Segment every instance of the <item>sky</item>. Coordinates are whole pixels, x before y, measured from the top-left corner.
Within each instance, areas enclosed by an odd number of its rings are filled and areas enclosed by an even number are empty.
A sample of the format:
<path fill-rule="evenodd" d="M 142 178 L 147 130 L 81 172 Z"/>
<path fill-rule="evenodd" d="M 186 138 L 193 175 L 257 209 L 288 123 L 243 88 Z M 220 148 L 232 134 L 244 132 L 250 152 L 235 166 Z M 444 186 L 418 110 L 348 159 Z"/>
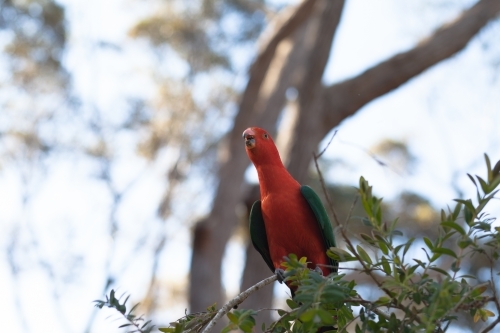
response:
<path fill-rule="evenodd" d="M 173 300 L 161 320 L 168 322 L 182 316 L 187 305 L 177 292 L 184 290 L 189 266 L 190 250 L 189 228 L 180 220 L 191 202 L 200 202 L 197 214 L 207 212 L 209 201 L 201 199 L 206 192 L 193 196 L 204 185 L 194 178 L 190 190 L 180 193 L 187 202 L 168 223 L 162 223 L 155 214 L 165 185 L 164 173 L 177 151 L 164 151 L 155 163 L 149 163 L 135 155 L 133 138 L 123 133 L 116 138 L 118 162 L 113 171 L 114 182 L 118 188 L 133 187 L 115 214 L 120 226 L 120 240 L 114 245 L 108 238 L 111 196 L 105 185 L 96 177 L 101 165 L 82 157 L 54 158 L 47 172 L 35 172 L 32 181 L 32 200 L 24 205 L 20 199 L 24 189 L 15 165 L 0 171 L 0 202 L 5 203 L 0 212 L 0 244 L 6 249 L 19 221 L 27 232 L 22 235 L 21 269 L 14 279 L 5 256 L 0 263 L 0 293 L 4 299 L 0 304 L 0 313 L 11 319 L 3 323 L 3 329 L 14 332 L 82 332 L 94 310 L 92 300 L 102 298 L 102 273 L 109 270 L 122 276 L 117 285 L 119 292 L 143 295 L 151 266 L 150 245 L 135 251 L 135 242 L 143 233 L 146 243 L 155 244 L 154 235 L 140 231 L 143 221 L 160 233 L 166 229 L 169 241 L 160 265 L 159 277 L 175 287 L 164 297 Z M 488 152 L 493 161 L 500 158 L 500 92 L 499 67 L 493 65 L 500 60 L 499 45 L 485 46 L 500 29 L 498 22 L 474 39 L 464 51 L 427 71 L 395 91 L 367 105 L 354 116 L 344 121 L 325 155 L 326 159 L 343 161 L 328 172 L 329 181 L 356 186 L 359 175 L 364 175 L 383 198 L 393 198 L 404 189 L 427 195 L 436 208 L 446 207 L 457 194 L 450 184 L 456 178 L 461 190 L 469 196 L 473 189 L 465 176 L 466 172 L 484 174 L 483 152 Z M 170 53 L 170 61 L 161 63 L 144 40 L 132 40 L 127 33 L 136 21 L 154 11 L 152 2 L 108 0 L 94 1 L 64 0 L 69 26 L 68 50 L 63 62 L 73 77 L 73 88 L 88 110 L 97 105 L 111 121 L 121 121 L 125 107 L 124 95 L 152 99 L 155 93 L 154 71 L 176 76 L 184 76 L 186 67 Z M 436 9 L 430 2 L 386 0 L 374 1 L 352 0 L 347 3 L 324 79 L 326 83 L 342 80 L 395 53 L 409 48 L 431 32 L 441 22 L 456 15 L 459 9 L 453 6 Z M 417 161 L 412 172 L 398 173 L 380 166 L 368 153 L 377 143 L 387 138 L 406 142 Z M 235 295 L 240 284 L 233 264 L 243 260 L 241 240 L 236 236 L 229 244 L 223 270 L 228 295 Z M 118 325 L 109 312 L 99 311 L 92 332 L 114 332 Z M 49 272 L 39 265 L 43 258 L 77 264 L 52 272 L 60 283 L 55 285 L 50 281 Z M 102 253 L 116 253 L 110 263 Z M 490 211 L 500 212 L 498 202 L 494 202 Z M 286 289 L 276 287 L 278 294 L 283 295 Z M 464 7 L 472 1 L 461 1 Z"/>

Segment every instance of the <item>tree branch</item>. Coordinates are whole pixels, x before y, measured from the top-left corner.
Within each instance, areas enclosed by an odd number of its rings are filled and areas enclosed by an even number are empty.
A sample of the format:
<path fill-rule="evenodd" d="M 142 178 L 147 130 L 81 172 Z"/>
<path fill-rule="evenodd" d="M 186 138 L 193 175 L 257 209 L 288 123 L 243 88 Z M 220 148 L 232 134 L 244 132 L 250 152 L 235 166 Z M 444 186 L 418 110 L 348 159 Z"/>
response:
<path fill-rule="evenodd" d="M 500 0 L 480 0 L 454 20 L 443 25 L 432 35 L 410 50 L 396 55 L 367 70 L 361 74 L 343 82 L 337 83 L 323 89 L 323 104 L 322 115 L 325 133 L 336 126 L 345 118 L 352 115 L 362 107 L 376 98 L 390 92 L 432 66 L 462 50 L 475 35 L 491 20 L 498 16 L 500 9 Z"/>
<path fill-rule="evenodd" d="M 255 102 L 258 99 L 260 90 L 274 56 L 279 43 L 289 36 L 303 23 L 309 18 L 314 8 L 316 0 L 305 0 L 293 10 L 288 18 L 284 19 L 280 26 L 276 28 L 276 31 L 258 54 L 249 71 L 249 79 L 239 105 L 239 111 L 236 118 L 242 117 L 251 118 Z M 249 122 L 236 119 L 234 124 L 243 123 Z M 243 129 L 236 129 L 238 139 Z"/>
<path fill-rule="evenodd" d="M 236 306 L 242 303 L 249 295 L 267 285 L 277 280 L 277 274 L 267 278 L 263 280 L 241 293 L 223 306 L 212 319 L 201 333 L 206 333 L 210 332 L 217 322 L 220 319 Z"/>
<path fill-rule="evenodd" d="M 316 130 L 322 127 L 321 120 L 321 93 L 323 88 L 322 79 L 327 62 L 329 58 L 333 42 L 341 17 L 345 0 L 323 0 L 315 7 L 314 20 L 310 20 L 305 28 L 305 40 L 304 47 L 308 53 L 306 61 L 300 66 L 300 82 L 297 87 L 298 93 L 298 102 L 299 110 L 290 145 L 290 155 L 286 165 L 291 175 L 300 183 L 306 181 L 308 168 L 311 159 L 303 157 L 308 155 L 315 150 L 319 142 L 326 133 Z"/>

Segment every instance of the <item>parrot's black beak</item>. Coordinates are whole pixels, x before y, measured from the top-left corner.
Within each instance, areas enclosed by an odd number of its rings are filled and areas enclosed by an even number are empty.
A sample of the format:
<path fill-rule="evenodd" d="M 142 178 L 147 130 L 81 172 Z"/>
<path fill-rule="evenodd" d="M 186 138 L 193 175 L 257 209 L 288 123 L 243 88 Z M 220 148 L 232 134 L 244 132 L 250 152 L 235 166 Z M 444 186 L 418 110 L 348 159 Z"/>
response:
<path fill-rule="evenodd" d="M 250 129 L 248 129 L 243 132 L 243 135 L 242 135 L 245 141 L 246 148 L 249 149 L 253 149 L 255 146 L 256 145 L 254 132 Z"/>

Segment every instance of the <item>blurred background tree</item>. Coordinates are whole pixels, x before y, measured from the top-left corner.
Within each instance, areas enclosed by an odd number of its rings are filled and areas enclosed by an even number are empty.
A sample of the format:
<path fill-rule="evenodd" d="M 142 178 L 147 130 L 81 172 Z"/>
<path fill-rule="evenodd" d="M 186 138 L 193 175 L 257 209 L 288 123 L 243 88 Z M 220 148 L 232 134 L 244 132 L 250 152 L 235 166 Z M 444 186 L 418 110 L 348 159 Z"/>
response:
<path fill-rule="evenodd" d="M 35 331 L 51 326 L 54 331 L 96 331 L 97 324 L 87 305 L 114 287 L 140 298 L 144 311 L 159 323 L 178 318 L 185 307 L 197 312 L 216 302 L 220 305 L 240 281 L 243 289 L 269 275 L 268 269 L 246 239 L 247 207 L 259 197 L 254 176 L 246 172 L 249 165 L 240 135 L 247 126 L 262 126 L 275 135 L 283 158 L 292 174 L 303 183 L 317 183 L 310 167 L 312 155 L 335 128 L 340 130 L 322 164 L 341 215 L 346 217 L 355 192 L 350 189 L 361 173 L 373 182 L 389 183 L 391 216 L 401 216 L 412 233 L 433 233 L 434 207 L 464 192 L 458 179 L 482 160 L 482 151 L 499 152 L 497 130 L 499 123 L 498 68 L 500 57 L 498 42 L 500 4 L 497 0 L 420 2 L 372 4 L 335 0 L 274 1 L 254 0 L 166 1 L 87 3 L 28 1 L 1 1 L 0 42 L 2 49 L 0 80 L 0 171 L 3 235 L 0 239 L 5 255 L 1 270 L 10 278 L 3 288 L 15 306 L 3 309 L 13 320 L 13 330 Z M 251 308 L 272 307 L 273 293 L 269 287 L 250 297 L 244 305 Z M 270 312 L 261 312 L 258 320 L 269 321 Z M 359 233 L 363 225 L 353 223 L 353 234 Z M 470 269 L 480 273 L 481 264 Z"/>

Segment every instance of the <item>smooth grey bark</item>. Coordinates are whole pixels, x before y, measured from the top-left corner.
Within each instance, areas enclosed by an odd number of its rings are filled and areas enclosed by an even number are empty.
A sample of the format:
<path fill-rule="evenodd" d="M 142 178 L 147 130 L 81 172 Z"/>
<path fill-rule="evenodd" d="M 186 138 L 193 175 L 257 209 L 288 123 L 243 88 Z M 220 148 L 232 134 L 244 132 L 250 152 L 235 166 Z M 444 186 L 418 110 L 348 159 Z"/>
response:
<path fill-rule="evenodd" d="M 303 65 L 303 76 L 297 88 L 298 92 L 298 116 L 294 134 L 291 138 L 291 150 L 288 159 L 288 169 L 293 176 L 301 183 L 306 182 L 308 169 L 312 156 L 324 134 L 317 130 L 321 125 L 321 117 L 319 117 L 322 107 L 322 101 L 319 97 L 321 96 L 323 74 L 331 51 L 334 38 L 341 16 L 345 1 L 343 0 L 329 0 L 317 5 L 318 20 L 307 27 L 306 38 L 310 41 L 307 46 L 309 48 L 308 57 Z"/>

